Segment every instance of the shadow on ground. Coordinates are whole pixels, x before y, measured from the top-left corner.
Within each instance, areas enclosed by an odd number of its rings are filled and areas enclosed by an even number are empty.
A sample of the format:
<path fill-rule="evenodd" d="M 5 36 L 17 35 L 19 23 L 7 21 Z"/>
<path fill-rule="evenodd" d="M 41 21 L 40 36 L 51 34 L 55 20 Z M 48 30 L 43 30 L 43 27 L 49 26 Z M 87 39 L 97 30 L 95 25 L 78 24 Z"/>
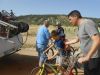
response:
<path fill-rule="evenodd" d="M 14 54 L 9 56 L 8 56 L 0 59 L 0 75 L 29 75 L 29 74 L 33 67 L 37 66 L 38 64 L 37 65 L 38 61 L 38 57 L 36 56 L 20 55 L 21 54 Z"/>

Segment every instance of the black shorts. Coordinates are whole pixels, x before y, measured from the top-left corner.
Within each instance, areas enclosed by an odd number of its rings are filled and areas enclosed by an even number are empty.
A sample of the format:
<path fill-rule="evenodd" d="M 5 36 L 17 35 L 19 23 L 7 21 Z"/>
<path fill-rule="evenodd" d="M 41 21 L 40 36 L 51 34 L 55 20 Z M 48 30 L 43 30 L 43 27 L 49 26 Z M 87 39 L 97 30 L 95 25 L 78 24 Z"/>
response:
<path fill-rule="evenodd" d="M 100 75 L 100 58 L 93 58 L 91 59 L 87 62 L 84 63 L 84 75 Z"/>

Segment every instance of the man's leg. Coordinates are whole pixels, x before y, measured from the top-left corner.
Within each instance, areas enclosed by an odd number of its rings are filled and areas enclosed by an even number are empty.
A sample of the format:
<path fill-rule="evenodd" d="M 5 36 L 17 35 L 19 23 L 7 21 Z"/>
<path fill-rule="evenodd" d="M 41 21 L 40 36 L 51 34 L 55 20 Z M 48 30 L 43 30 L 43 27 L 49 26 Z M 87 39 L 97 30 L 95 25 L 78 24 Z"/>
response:
<path fill-rule="evenodd" d="M 88 63 L 89 62 L 85 62 L 84 65 L 84 75 L 89 75 Z"/>
<path fill-rule="evenodd" d="M 94 58 L 90 60 L 89 64 L 90 74 L 93 75 L 100 75 L 99 73 L 100 69 L 99 66 L 100 68 L 100 58 Z"/>
<path fill-rule="evenodd" d="M 86 62 L 84 65 L 84 75 L 100 75 L 100 58 L 92 58 L 94 59 L 90 59 L 90 61 Z"/>

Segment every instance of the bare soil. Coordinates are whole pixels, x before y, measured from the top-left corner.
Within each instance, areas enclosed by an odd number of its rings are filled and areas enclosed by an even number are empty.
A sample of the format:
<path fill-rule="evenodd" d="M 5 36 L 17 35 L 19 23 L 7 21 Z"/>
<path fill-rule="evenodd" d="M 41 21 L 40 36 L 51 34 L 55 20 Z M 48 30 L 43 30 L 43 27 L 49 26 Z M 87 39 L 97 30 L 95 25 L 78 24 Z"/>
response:
<path fill-rule="evenodd" d="M 38 62 L 38 58 L 36 53 L 33 49 L 29 48 L 25 49 L 23 49 L 16 53 L 9 56 L 7 56 L 3 58 L 0 59 L 0 75 L 29 75 L 29 74 L 33 67 L 37 66 L 39 64 L 37 64 Z"/>
<path fill-rule="evenodd" d="M 23 49 L 9 56 L 7 56 L 3 58 L 0 59 L 0 75 L 29 75 L 32 69 L 33 68 L 37 66 L 38 66 L 38 62 L 37 51 L 36 53 L 35 49 L 30 48 L 26 48 L 24 49 L 23 47 Z M 81 74 L 78 75 L 83 75 L 82 70 L 81 72 L 80 70 Z"/>

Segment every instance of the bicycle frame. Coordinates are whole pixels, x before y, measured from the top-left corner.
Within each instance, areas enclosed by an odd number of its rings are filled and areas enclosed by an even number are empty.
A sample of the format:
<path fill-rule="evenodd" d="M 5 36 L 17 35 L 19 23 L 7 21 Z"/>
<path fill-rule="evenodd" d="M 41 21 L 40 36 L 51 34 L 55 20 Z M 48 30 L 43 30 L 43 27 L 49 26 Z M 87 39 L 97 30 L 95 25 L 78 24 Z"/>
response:
<path fill-rule="evenodd" d="M 45 66 L 45 65 L 44 63 L 39 71 L 39 74 L 42 75 L 43 75 L 44 70 Z"/>
<path fill-rule="evenodd" d="M 58 72 L 58 70 L 53 67 L 57 67 L 57 65 L 55 64 L 51 64 L 45 63 L 56 75 Z"/>
<path fill-rule="evenodd" d="M 46 62 L 46 60 L 44 61 L 44 63 L 41 65 L 41 67 L 40 66 L 38 72 L 37 72 L 39 75 L 44 75 L 44 72 L 50 71 L 48 69 L 49 68 L 54 74 L 58 74 L 58 70 L 54 68 L 58 66 L 56 64 L 50 64 Z M 33 72 L 32 71 L 34 71 L 32 70 L 31 72 L 31 75 Z M 35 67 L 38 68 L 38 67 Z M 47 68 L 47 67 L 49 67 Z M 45 70 L 46 70 L 46 71 Z"/>
<path fill-rule="evenodd" d="M 73 70 L 75 71 L 75 75 L 78 75 L 78 71 L 77 71 L 77 68 L 75 67 L 75 64 L 80 54 L 80 53 L 77 54 L 76 51 L 73 53 L 73 51 L 72 51 L 72 54 L 70 56 L 66 56 L 67 58 L 65 58 L 66 59 L 68 63 L 65 62 L 65 67 L 62 66 L 62 71 L 64 73 L 64 75 L 74 75 Z M 48 75 L 48 73 L 50 72 L 50 73 L 57 74 L 60 72 L 57 70 L 58 65 L 57 64 L 50 64 L 46 62 L 46 58 L 44 62 L 41 67 L 37 67 L 38 68 L 38 71 L 36 71 L 36 69 L 34 69 L 34 72 L 33 71 L 31 71 L 33 74 L 30 75 L 36 75 L 38 73 L 38 75 Z M 50 69 L 50 71 L 48 69 Z M 68 58 L 68 59 L 67 58 Z M 36 72 L 35 71 L 36 71 Z M 49 72 L 48 72 L 49 71 Z M 35 72 L 35 73 L 34 73 Z"/>
<path fill-rule="evenodd" d="M 58 66 L 59 65 L 53 64 L 43 63 L 41 69 L 39 71 L 39 75 L 43 75 L 43 71 L 44 73 L 46 69 L 47 71 L 46 66 L 48 66 L 52 71 L 52 73 L 57 74 L 60 72 L 56 69 L 54 68 Z M 70 72 L 69 70 L 68 72 L 66 68 L 66 73 L 68 75 L 74 75 L 72 72 L 72 71 L 74 67 L 71 67 Z"/>

